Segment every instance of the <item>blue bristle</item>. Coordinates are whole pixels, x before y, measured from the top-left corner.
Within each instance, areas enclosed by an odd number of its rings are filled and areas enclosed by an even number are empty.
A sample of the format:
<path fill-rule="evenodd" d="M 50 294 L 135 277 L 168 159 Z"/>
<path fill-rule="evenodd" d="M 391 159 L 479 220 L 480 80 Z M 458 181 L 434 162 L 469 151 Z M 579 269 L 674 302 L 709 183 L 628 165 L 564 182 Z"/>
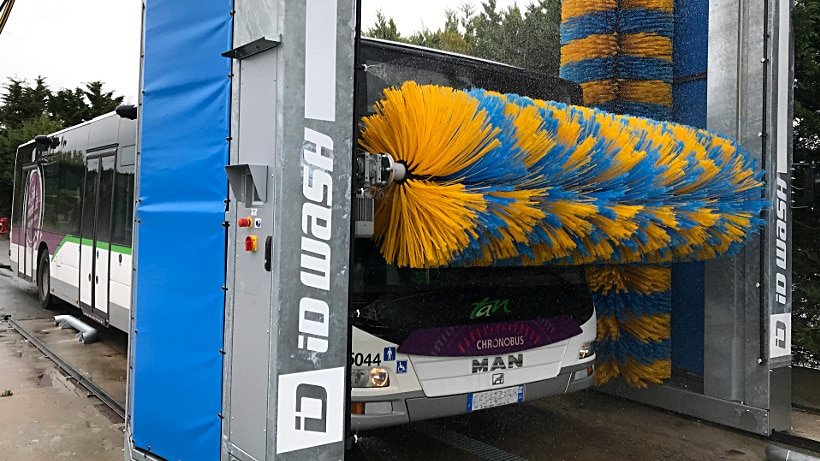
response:
<path fill-rule="evenodd" d="M 560 77 L 582 83 L 614 78 L 616 70 L 616 62 L 614 58 L 592 58 L 585 60 L 567 64 L 562 67 L 559 73 Z"/>
<path fill-rule="evenodd" d="M 670 62 L 661 59 L 655 58 L 631 56 L 620 56 L 617 61 L 617 74 L 620 78 L 624 78 L 634 80 L 654 80 L 671 81 L 673 77 L 673 69 Z"/>
<path fill-rule="evenodd" d="M 671 38 L 674 31 L 674 19 L 672 14 L 657 10 L 642 8 L 635 8 L 633 9 L 623 9 L 619 10 L 619 33 L 626 34 L 637 33 L 642 32 L 655 34 Z"/>
<path fill-rule="evenodd" d="M 560 44 L 564 45 L 573 40 L 584 38 L 590 35 L 597 34 L 610 34 L 616 32 L 617 16 L 615 11 L 601 11 L 587 14 L 569 19 L 561 23 L 560 30 Z"/>
<path fill-rule="evenodd" d="M 667 340 L 643 342 L 627 333 L 622 333 L 616 341 L 608 340 L 597 342 L 595 346 L 596 353 L 602 354 L 608 357 L 612 357 L 620 363 L 624 363 L 630 358 L 646 365 L 651 364 L 659 360 L 668 359 L 670 355 L 671 347 L 671 341 Z"/>

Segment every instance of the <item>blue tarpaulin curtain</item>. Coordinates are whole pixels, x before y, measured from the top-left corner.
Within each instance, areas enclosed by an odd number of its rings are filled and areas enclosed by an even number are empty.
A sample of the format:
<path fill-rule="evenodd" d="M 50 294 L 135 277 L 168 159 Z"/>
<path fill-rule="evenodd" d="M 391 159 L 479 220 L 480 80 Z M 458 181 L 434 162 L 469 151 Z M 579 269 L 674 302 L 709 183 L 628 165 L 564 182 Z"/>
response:
<path fill-rule="evenodd" d="M 223 226 L 227 181 L 223 167 L 228 161 L 230 61 L 220 55 L 232 46 L 231 0 L 196 1 L 192 0 L 159 1 L 149 0 L 145 3 L 139 181 L 135 249 L 136 256 L 135 319 L 133 335 L 133 368 L 131 376 L 131 426 L 135 447 L 170 460 L 218 460 L 220 455 L 222 359 L 224 297 L 225 237 Z"/>

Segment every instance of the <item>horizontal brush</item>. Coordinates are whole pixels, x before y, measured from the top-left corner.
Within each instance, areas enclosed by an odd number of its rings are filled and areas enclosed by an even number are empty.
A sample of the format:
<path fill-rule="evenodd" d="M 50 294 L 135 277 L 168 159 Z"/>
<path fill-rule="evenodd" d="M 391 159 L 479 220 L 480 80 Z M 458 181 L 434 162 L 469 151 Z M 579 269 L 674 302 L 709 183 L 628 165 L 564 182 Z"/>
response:
<path fill-rule="evenodd" d="M 387 262 L 416 268 L 461 265 L 515 264 L 520 265 L 655 262 L 702 259 L 735 251 L 761 226 L 762 174 L 736 142 L 715 134 L 685 126 L 636 117 L 622 116 L 587 108 L 479 90 L 465 91 L 408 82 L 398 89 L 387 90 L 372 115 L 363 119 L 361 146 L 371 153 L 387 153 L 407 167 L 408 179 L 377 195 L 376 236 Z"/>

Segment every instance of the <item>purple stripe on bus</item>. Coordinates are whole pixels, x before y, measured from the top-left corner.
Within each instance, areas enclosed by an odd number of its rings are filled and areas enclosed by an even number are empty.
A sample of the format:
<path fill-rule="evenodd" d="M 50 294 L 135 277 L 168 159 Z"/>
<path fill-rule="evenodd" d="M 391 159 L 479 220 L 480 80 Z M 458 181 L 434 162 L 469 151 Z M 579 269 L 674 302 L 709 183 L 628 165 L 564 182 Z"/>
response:
<path fill-rule="evenodd" d="M 452 357 L 500 354 L 520 351 L 548 345 L 573 337 L 582 332 L 578 323 L 568 316 L 560 316 L 544 319 L 432 328 L 414 331 L 401 344 L 398 351 L 405 354 Z"/>
<path fill-rule="evenodd" d="M 30 232 L 37 237 L 36 243 L 34 247 L 38 248 L 40 242 L 45 242 L 46 246 L 48 247 L 49 253 L 53 253 L 58 246 L 66 236 L 66 234 L 53 232 L 37 229 L 31 229 Z M 11 243 L 22 246 L 25 241 L 22 237 L 22 228 L 18 226 L 14 226 L 12 229 L 12 236 Z"/>
<path fill-rule="evenodd" d="M 11 243 L 16 245 L 20 245 L 22 240 L 21 241 L 22 237 L 21 234 L 22 228 L 19 226 L 12 226 L 10 236 L 11 234 Z"/>

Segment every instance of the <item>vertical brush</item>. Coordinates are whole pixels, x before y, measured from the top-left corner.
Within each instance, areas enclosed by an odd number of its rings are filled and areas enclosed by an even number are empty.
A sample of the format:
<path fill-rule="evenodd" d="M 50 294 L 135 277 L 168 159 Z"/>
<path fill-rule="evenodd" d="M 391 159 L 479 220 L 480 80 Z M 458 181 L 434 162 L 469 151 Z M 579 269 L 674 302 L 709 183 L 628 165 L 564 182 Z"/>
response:
<path fill-rule="evenodd" d="M 664 120 L 670 118 L 672 102 L 672 56 L 673 0 L 616 0 L 613 8 L 616 25 L 611 34 L 616 38 L 615 75 L 608 85 L 615 95 L 603 99 L 599 97 L 600 92 L 587 91 L 586 76 L 573 71 L 572 64 L 597 61 L 601 54 L 611 50 L 613 46 L 597 44 L 596 50 L 569 45 L 584 42 L 571 33 L 572 27 L 562 28 L 562 75 L 579 83 L 584 87 L 585 104 L 617 112 Z M 624 376 L 631 385 L 646 386 L 645 382 L 658 383 L 670 376 L 671 369 L 668 344 L 671 333 L 668 320 L 671 304 L 666 296 L 666 304 L 652 304 L 661 308 L 667 320 L 659 335 L 649 338 L 635 333 L 648 330 L 639 326 L 650 323 L 657 325 L 654 318 L 645 314 L 648 294 L 633 294 L 629 289 L 630 283 L 626 283 L 621 290 L 597 291 L 593 287 L 597 304 L 609 306 L 612 312 L 599 313 L 599 341 L 596 349 L 599 359 L 598 383 L 603 383 L 616 376 Z M 673 218 L 666 207 L 650 207 L 638 208 L 621 208 L 620 215 L 629 210 L 628 219 L 642 223 L 643 230 L 640 234 L 653 233 L 672 239 L 668 232 L 663 232 L 657 223 Z M 642 272 L 629 271 L 625 266 L 602 266 L 588 270 L 589 278 L 626 280 L 640 276 Z M 569 26 L 569 21 L 599 3 L 580 0 L 564 0 L 562 21 Z M 659 251 L 661 247 L 646 247 L 647 235 L 642 235 L 634 247 L 628 247 L 627 252 L 643 245 L 643 253 Z M 632 153 L 644 152 L 651 147 L 645 142 L 633 146 Z M 651 266 L 647 269 L 666 274 L 660 267 Z M 671 274 L 667 285 L 660 293 L 668 292 L 671 281 Z M 621 222 L 618 227 L 626 229 Z M 597 82 L 592 88 L 599 88 Z"/>
<path fill-rule="evenodd" d="M 669 120 L 672 115 L 672 104 L 674 0 L 619 0 L 618 28 L 619 32 L 619 52 L 617 69 L 619 90 L 617 105 L 618 112 L 660 120 Z M 671 295 L 671 270 L 669 265 L 661 266 L 645 266 L 643 274 L 625 270 L 623 276 L 628 279 L 655 273 L 661 285 L 648 292 L 628 289 L 629 294 L 620 313 L 621 320 L 620 324 L 624 334 L 622 341 L 630 344 L 633 354 L 629 357 L 620 357 L 620 373 L 630 385 L 646 387 L 647 383 L 658 384 L 671 377 Z M 644 215 L 650 220 L 657 216 L 650 211 Z"/>
<path fill-rule="evenodd" d="M 582 88 L 586 105 L 605 108 L 614 103 L 618 94 L 616 82 L 618 46 L 617 21 L 617 0 L 563 0 L 562 5 L 562 20 L 560 28 L 561 55 L 560 60 L 560 76 L 580 84 Z"/>

